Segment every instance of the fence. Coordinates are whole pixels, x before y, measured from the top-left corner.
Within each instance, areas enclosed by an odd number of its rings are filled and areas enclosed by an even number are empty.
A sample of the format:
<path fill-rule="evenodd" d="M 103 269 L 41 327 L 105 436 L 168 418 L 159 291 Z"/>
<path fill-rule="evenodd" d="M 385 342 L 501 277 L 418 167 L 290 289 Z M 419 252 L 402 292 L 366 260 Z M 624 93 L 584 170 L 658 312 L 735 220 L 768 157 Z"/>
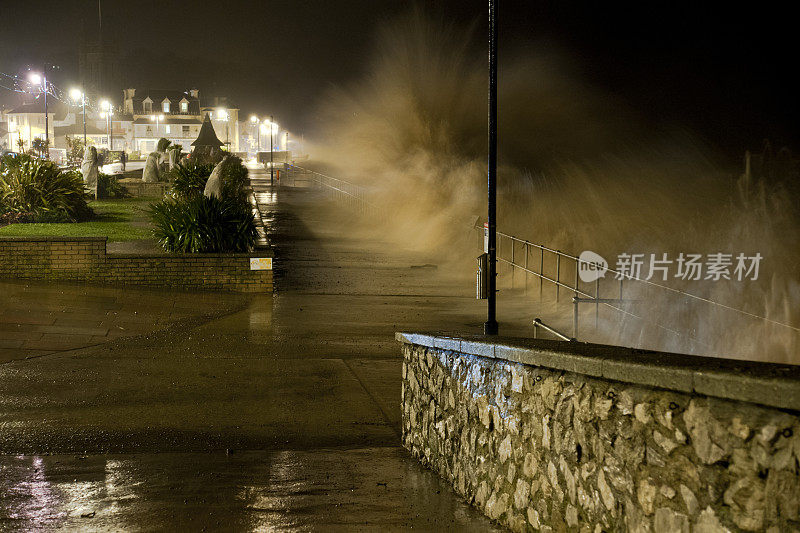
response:
<path fill-rule="evenodd" d="M 374 213 L 383 216 L 382 211 L 374 204 L 367 200 L 368 190 L 359 185 L 296 165 L 286 164 L 285 168 L 287 180 L 282 183 L 293 186 L 310 186 L 319 188 L 330 197 L 336 200 L 352 210 L 360 214 Z"/>
<path fill-rule="evenodd" d="M 601 308 L 610 310 L 620 318 L 631 318 L 657 328 L 667 334 L 679 338 L 690 346 L 708 348 L 708 344 L 696 336 L 695 332 L 667 325 L 662 320 L 651 318 L 645 314 L 666 314 L 694 317 L 695 323 L 703 313 L 726 313 L 725 328 L 731 328 L 731 317 L 747 322 L 757 321 L 764 325 L 795 334 L 800 333 L 800 328 L 707 298 L 649 280 L 629 275 L 610 268 L 605 269 L 606 275 L 612 275 L 614 280 L 598 277 L 594 282 L 588 283 L 581 280 L 580 273 L 581 264 L 590 264 L 579 257 L 497 231 L 497 261 L 510 267 L 510 287 L 515 288 L 517 270 L 523 277 L 525 295 L 531 290 L 530 277 L 539 281 L 533 289 L 538 289 L 540 300 L 544 300 L 545 282 L 553 289 L 556 309 L 563 298 L 564 291 L 571 295 L 572 311 L 572 338 L 578 339 L 580 332 L 581 317 L 586 315 L 580 311 L 587 306 L 592 307 L 595 329 L 599 324 Z M 567 336 L 539 321 L 534 330 L 543 329 L 562 339 Z M 483 228 L 476 225 L 475 229 L 480 230 L 481 238 Z M 697 306 L 708 307 L 705 311 Z"/>

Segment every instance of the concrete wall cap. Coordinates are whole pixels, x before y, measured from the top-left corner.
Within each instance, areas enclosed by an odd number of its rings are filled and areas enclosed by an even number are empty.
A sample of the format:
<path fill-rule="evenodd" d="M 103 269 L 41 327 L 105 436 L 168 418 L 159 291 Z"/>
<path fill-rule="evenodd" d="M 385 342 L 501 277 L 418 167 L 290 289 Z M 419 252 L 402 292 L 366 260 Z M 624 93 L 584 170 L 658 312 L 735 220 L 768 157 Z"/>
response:
<path fill-rule="evenodd" d="M 108 237 L 60 237 L 56 236 L 48 237 L 37 237 L 33 236 L 29 237 L 13 236 L 0 236 L 0 242 L 6 241 L 15 242 L 106 242 Z"/>
<path fill-rule="evenodd" d="M 758 404 L 800 412 L 800 366 L 706 357 L 586 343 L 494 336 L 429 333 L 397 332 L 395 336 L 398 342 L 431 348 L 452 350 L 471 355 L 505 360 L 533 366 L 538 366 L 617 381 Z"/>

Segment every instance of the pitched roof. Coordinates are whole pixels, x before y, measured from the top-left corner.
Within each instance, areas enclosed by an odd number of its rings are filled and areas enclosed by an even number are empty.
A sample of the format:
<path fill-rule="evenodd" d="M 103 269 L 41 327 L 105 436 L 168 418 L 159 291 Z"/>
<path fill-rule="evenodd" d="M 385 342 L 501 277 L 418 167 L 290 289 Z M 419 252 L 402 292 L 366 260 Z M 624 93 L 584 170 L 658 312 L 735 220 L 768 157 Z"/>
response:
<path fill-rule="evenodd" d="M 8 114 L 44 114 L 44 98 L 37 98 L 37 100 L 33 102 L 23 104 L 6 113 Z M 53 115 L 56 120 L 63 120 L 66 116 L 68 109 L 64 104 L 52 98 L 48 103 L 48 107 L 47 111 L 48 115 Z"/>
<path fill-rule="evenodd" d="M 191 143 L 191 146 L 207 146 L 220 147 L 224 145 L 218 138 L 211 123 L 210 116 L 206 114 L 197 139 Z"/>
<path fill-rule="evenodd" d="M 83 135 L 83 125 L 82 121 L 71 125 L 54 127 L 54 135 L 57 137 L 64 135 Z M 86 127 L 86 131 L 87 135 L 106 135 L 108 131 L 104 128 L 99 128 L 96 126 L 87 122 Z"/>
<path fill-rule="evenodd" d="M 187 101 L 189 114 L 199 115 L 200 111 L 199 98 L 193 97 L 189 91 L 171 90 L 136 89 L 135 94 L 132 99 L 134 113 L 139 115 L 150 113 L 151 111 L 145 112 L 143 102 L 149 98 L 152 103 L 152 111 L 160 111 L 164 99 L 169 100 L 170 104 L 170 114 L 175 113 L 180 113 L 179 103 L 183 100 Z"/>

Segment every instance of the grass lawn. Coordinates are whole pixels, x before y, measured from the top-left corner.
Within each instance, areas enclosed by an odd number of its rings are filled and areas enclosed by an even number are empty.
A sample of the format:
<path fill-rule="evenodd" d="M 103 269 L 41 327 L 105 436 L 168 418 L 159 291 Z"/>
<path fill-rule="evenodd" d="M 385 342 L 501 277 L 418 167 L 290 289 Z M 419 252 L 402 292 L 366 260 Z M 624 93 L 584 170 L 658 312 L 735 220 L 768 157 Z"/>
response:
<path fill-rule="evenodd" d="M 145 210 L 154 199 L 127 198 L 91 201 L 89 204 L 96 214 L 96 218 L 88 222 L 70 223 L 32 223 L 12 224 L 0 228 L 0 236 L 13 236 L 28 237 L 32 236 L 49 237 L 53 236 L 72 237 L 107 237 L 109 242 L 130 241 L 152 239 L 151 229 Z"/>

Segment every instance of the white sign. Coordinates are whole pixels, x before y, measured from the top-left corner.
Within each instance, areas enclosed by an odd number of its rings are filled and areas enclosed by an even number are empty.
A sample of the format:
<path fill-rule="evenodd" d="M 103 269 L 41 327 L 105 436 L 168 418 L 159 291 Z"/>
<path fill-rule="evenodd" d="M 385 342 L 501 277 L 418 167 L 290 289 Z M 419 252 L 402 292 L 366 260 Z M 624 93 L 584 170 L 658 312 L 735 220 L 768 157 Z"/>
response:
<path fill-rule="evenodd" d="M 579 257 L 579 274 L 581 281 L 588 283 L 593 282 L 600 278 L 604 278 L 608 269 L 608 263 L 603 257 L 596 253 L 588 250 L 582 252 Z"/>
<path fill-rule="evenodd" d="M 250 270 L 272 270 L 272 258 L 250 258 Z"/>
<path fill-rule="evenodd" d="M 488 253 L 489 249 L 489 226 L 488 222 L 484 222 L 484 253 Z"/>

